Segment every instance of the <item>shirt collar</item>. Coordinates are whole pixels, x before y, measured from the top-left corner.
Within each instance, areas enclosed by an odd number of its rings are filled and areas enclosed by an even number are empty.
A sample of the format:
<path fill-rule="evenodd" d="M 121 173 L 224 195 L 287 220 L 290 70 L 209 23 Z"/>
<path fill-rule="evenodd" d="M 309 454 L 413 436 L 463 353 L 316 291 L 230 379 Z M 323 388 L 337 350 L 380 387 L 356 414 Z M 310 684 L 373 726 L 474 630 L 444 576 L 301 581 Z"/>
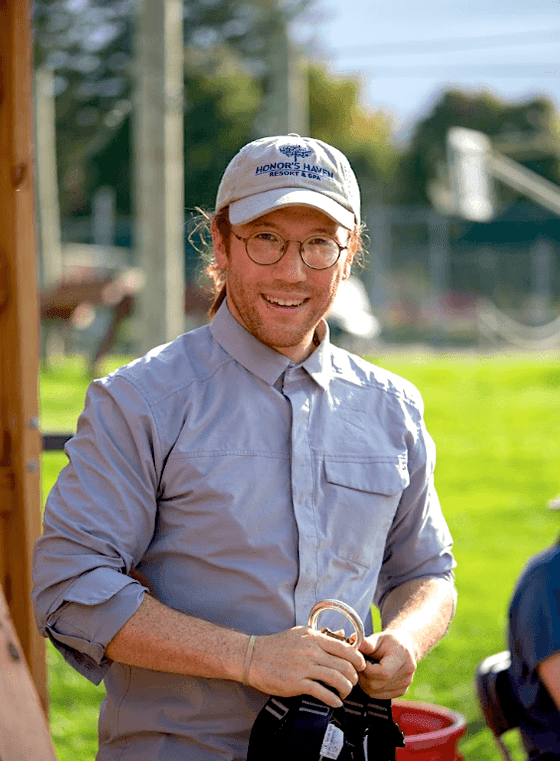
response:
<path fill-rule="evenodd" d="M 273 385 L 284 372 L 291 363 L 290 359 L 272 349 L 261 342 L 242 326 L 231 314 L 224 299 L 211 324 L 211 332 L 213 337 L 222 348 L 242 366 L 268 384 Z"/>
<path fill-rule="evenodd" d="M 328 324 L 323 319 L 317 328 L 317 334 L 320 339 L 320 344 L 316 349 L 301 365 L 322 389 L 327 390 L 332 374 L 332 360 L 331 362 L 332 347 L 330 341 Z"/>
<path fill-rule="evenodd" d="M 236 361 L 263 381 L 272 386 L 289 367 L 294 367 L 294 363 L 287 357 L 262 343 L 241 325 L 232 315 L 224 299 L 209 328 L 215 341 Z M 320 386 L 326 389 L 331 373 L 329 330 L 327 325 L 324 321 L 319 327 L 318 333 L 323 336 L 320 345 L 301 365 Z"/>

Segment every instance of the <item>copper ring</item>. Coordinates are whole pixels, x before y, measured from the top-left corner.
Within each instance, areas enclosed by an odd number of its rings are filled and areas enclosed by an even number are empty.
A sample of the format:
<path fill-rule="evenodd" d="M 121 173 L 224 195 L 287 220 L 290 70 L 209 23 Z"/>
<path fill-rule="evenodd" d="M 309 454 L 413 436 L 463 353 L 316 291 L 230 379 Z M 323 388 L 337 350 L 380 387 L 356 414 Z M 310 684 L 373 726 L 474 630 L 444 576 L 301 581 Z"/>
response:
<path fill-rule="evenodd" d="M 353 646 L 358 650 L 365 637 L 365 631 L 362 621 L 356 611 L 350 606 L 340 601 L 333 599 L 326 599 L 315 604 L 310 611 L 308 624 L 311 629 L 316 629 L 317 620 L 320 613 L 325 610 L 333 610 L 339 612 L 345 616 L 354 627 L 356 638 Z"/>

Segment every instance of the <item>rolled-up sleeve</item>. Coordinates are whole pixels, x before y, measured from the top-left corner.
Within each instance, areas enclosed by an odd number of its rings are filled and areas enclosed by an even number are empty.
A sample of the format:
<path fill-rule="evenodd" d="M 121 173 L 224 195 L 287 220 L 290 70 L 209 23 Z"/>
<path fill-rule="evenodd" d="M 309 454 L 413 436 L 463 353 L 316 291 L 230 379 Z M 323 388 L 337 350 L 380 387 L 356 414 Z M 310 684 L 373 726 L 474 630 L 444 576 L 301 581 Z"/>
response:
<path fill-rule="evenodd" d="M 410 482 L 403 493 L 388 536 L 382 568 L 379 577 L 374 602 L 380 608 L 386 596 L 392 589 L 413 579 L 428 578 L 442 578 L 454 586 L 454 571 L 455 562 L 452 552 L 452 538 L 442 511 L 434 484 L 435 446 L 421 418 L 418 423 L 418 432 L 409 455 L 409 472 Z"/>
<path fill-rule="evenodd" d="M 104 653 L 106 646 L 141 604 L 146 588 L 128 574 L 140 561 L 153 535 L 156 517 L 157 470 L 160 447 L 151 410 L 138 390 L 126 378 L 109 376 L 90 385 L 76 435 L 65 447 L 69 462 L 62 471 L 47 500 L 44 519 L 44 529 L 34 548 L 33 579 L 34 586 L 32 596 L 38 628 L 42 635 L 48 637 L 71 665 L 95 683 L 99 683 L 110 664 Z"/>
<path fill-rule="evenodd" d="M 100 682 L 112 662 L 105 655 L 105 649 L 112 639 L 138 608 L 142 601 L 146 588 L 126 575 L 117 573 L 110 569 L 100 568 L 81 576 L 67 593 L 62 604 L 49 616 L 41 629 L 67 661 L 78 671 L 96 684 Z"/>

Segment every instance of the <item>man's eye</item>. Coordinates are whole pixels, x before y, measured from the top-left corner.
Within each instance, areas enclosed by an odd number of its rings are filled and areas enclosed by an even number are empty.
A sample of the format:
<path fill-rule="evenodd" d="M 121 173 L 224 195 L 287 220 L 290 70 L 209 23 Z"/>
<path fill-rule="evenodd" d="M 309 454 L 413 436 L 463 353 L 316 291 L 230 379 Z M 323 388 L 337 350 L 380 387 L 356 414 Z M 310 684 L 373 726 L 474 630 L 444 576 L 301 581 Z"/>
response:
<path fill-rule="evenodd" d="M 314 246 L 321 247 L 328 247 L 333 245 L 334 241 L 329 238 L 325 238 L 317 236 L 307 240 L 307 244 Z"/>
<path fill-rule="evenodd" d="M 255 238 L 257 240 L 267 242 L 276 242 L 280 240 L 275 234 L 268 232 L 260 232 L 251 237 Z"/>

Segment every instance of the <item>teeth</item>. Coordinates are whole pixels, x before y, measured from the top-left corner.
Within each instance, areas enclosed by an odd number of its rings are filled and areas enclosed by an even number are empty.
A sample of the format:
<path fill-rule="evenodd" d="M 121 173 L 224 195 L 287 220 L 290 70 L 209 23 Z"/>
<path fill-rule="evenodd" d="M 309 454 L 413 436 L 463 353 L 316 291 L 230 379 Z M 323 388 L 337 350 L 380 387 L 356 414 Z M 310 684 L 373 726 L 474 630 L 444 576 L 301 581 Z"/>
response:
<path fill-rule="evenodd" d="M 270 303 L 279 305 L 284 306 L 298 306 L 302 304 L 304 300 L 297 300 L 297 301 L 278 299 L 274 299 L 265 296 L 265 299 Z"/>

